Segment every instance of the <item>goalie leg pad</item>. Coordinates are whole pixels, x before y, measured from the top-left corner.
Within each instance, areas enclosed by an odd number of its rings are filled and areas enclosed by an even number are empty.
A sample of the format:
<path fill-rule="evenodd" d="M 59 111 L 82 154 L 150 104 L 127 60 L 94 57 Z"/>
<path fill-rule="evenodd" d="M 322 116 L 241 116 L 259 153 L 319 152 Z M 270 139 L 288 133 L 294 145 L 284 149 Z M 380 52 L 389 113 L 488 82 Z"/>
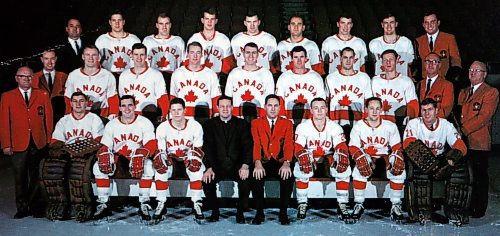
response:
<path fill-rule="evenodd" d="M 430 216 L 432 209 L 432 182 L 428 174 L 424 174 L 417 166 L 416 168 L 413 164 L 409 166 L 409 176 L 407 184 L 408 188 L 405 188 L 407 192 L 407 196 L 406 200 L 408 204 L 410 218 L 417 220 L 418 219 L 423 217 L 430 220 Z"/>
<path fill-rule="evenodd" d="M 446 183 L 446 198 L 444 206 L 444 211 L 446 216 L 451 220 L 456 220 L 460 221 L 464 223 L 468 223 L 468 211 L 470 204 L 472 188 L 471 183 L 468 167 L 465 162 L 456 167 L 455 170 L 451 175 L 450 179 Z"/>
<path fill-rule="evenodd" d="M 67 161 L 63 159 L 46 158 L 41 161 L 40 166 L 40 180 L 41 186 L 45 196 L 48 203 L 46 211 L 46 215 L 48 219 L 53 220 L 62 219 L 66 211 L 68 199 L 67 196 L 67 190 L 64 176 L 67 164 Z"/>
<path fill-rule="evenodd" d="M 91 182 L 92 172 L 91 174 L 92 166 L 92 158 L 72 158 L 69 168 L 69 174 L 68 176 L 71 207 L 71 217 L 81 222 L 90 219 L 92 212 L 92 199 L 93 195 Z"/>

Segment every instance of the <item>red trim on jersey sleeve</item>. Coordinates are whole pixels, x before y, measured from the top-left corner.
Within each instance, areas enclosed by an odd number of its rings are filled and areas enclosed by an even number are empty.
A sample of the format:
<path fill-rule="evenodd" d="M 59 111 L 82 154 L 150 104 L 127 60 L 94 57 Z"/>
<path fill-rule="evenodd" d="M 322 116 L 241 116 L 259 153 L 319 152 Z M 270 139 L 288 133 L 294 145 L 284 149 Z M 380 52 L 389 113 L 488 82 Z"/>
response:
<path fill-rule="evenodd" d="M 110 150 L 106 145 L 102 145 L 100 149 L 99 148 L 98 153 L 101 152 L 108 152 Z"/>
<path fill-rule="evenodd" d="M 157 103 L 158 105 L 161 109 L 162 113 L 162 117 L 165 118 L 167 117 L 169 110 L 170 101 L 169 99 L 169 95 L 165 94 L 158 99 L 157 98 Z"/>
<path fill-rule="evenodd" d="M 278 66 L 274 65 L 276 64 L 272 62 L 274 61 L 269 61 L 269 66 L 270 66 L 269 68 L 272 74 L 274 74 L 278 72 L 279 70 L 280 72 L 279 64 Z"/>
<path fill-rule="evenodd" d="M 280 105 L 280 109 L 279 114 L 281 116 L 286 116 L 286 112 L 284 98 L 281 96 L 279 96 L 280 102 L 279 100 Z"/>
<path fill-rule="evenodd" d="M 417 140 L 415 137 L 408 137 L 410 138 L 406 138 L 403 143 L 403 148 L 406 148 L 408 145 Z"/>
<path fill-rule="evenodd" d="M 118 95 L 114 95 L 114 96 L 108 98 L 109 113 L 108 115 L 112 114 L 117 115 L 118 115 L 119 111 L 119 102 Z"/>
<path fill-rule="evenodd" d="M 217 105 L 217 100 L 218 100 L 220 96 L 215 96 L 217 97 L 212 98 L 212 109 L 213 111 L 212 115 L 214 114 L 218 114 L 219 112 Z"/>
<path fill-rule="evenodd" d="M 463 140 L 461 139 L 457 139 L 455 143 L 453 144 L 451 148 L 453 149 L 457 149 L 461 151 L 461 152 L 464 157 L 467 153 L 467 148 Z"/>
<path fill-rule="evenodd" d="M 100 142 L 102 138 L 102 134 L 101 136 L 95 137 L 94 140 L 98 142 Z"/>
<path fill-rule="evenodd" d="M 144 145 L 144 148 L 148 150 L 150 154 L 151 157 L 156 151 L 157 147 L 157 141 L 158 140 L 154 139 L 149 141 Z"/>
<path fill-rule="evenodd" d="M 234 57 L 234 55 L 230 55 L 222 60 L 222 65 L 221 72 L 226 74 L 230 74 L 229 73 L 232 69 L 236 67 L 236 61 Z"/>
<path fill-rule="evenodd" d="M 301 151 L 305 149 L 303 146 L 297 143 L 294 143 L 294 150 L 295 156 L 298 154 L 295 154 L 299 151 Z"/>
<path fill-rule="evenodd" d="M 66 97 L 64 98 L 65 102 L 65 114 L 70 114 L 72 109 L 71 107 L 71 103 L 70 98 Z"/>
<path fill-rule="evenodd" d="M 360 68 L 361 73 L 362 72 L 366 72 L 365 65 L 363 64 Z"/>
<path fill-rule="evenodd" d="M 349 151 L 352 157 L 356 157 L 353 155 L 356 154 L 358 152 L 363 152 L 359 147 L 355 146 L 349 146 Z"/>
<path fill-rule="evenodd" d="M 419 113 L 419 104 L 417 100 L 411 100 L 407 105 L 407 115 L 412 119 L 418 117 Z"/>
<path fill-rule="evenodd" d="M 397 144 L 393 146 L 392 146 L 391 150 L 394 151 L 392 152 L 400 150 L 402 148 L 402 144 L 400 143 Z"/>
<path fill-rule="evenodd" d="M 322 76 L 325 75 L 324 67 L 323 66 L 323 62 L 321 61 L 320 63 L 313 65 L 311 65 L 311 68 L 315 71 Z"/>
<path fill-rule="evenodd" d="M 338 150 L 348 150 L 348 147 L 345 142 L 342 142 L 340 143 L 333 149 Z M 326 125 L 325 126 L 326 128 Z"/>

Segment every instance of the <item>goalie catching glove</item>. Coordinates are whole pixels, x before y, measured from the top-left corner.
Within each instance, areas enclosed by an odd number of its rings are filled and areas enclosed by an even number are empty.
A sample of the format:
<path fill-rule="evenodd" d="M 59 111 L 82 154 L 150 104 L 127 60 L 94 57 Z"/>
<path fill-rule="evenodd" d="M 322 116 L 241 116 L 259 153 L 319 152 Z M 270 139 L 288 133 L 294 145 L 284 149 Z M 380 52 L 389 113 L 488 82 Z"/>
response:
<path fill-rule="evenodd" d="M 109 174 L 113 173 L 115 168 L 114 163 L 114 154 L 111 152 L 106 148 L 102 148 L 97 152 L 99 170 L 103 173 L 105 174 Z"/>
<path fill-rule="evenodd" d="M 135 178 L 141 178 L 144 172 L 144 163 L 145 159 L 149 156 L 149 150 L 148 150 L 144 148 L 139 148 L 134 151 L 134 152 L 130 157 L 130 162 L 129 171 L 132 177 Z"/>
<path fill-rule="evenodd" d="M 313 167 L 311 161 L 311 156 L 306 150 L 302 149 L 298 151 L 295 154 L 299 164 L 300 169 L 303 173 L 307 174 L 313 171 Z"/>

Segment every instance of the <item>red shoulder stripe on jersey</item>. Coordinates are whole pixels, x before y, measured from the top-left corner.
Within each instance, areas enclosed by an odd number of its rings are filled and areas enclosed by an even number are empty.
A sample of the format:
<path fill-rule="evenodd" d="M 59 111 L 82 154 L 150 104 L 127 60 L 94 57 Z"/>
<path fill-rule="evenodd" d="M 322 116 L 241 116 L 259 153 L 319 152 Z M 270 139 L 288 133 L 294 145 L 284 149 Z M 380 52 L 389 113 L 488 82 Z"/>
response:
<path fill-rule="evenodd" d="M 154 139 L 149 141 L 144 145 L 144 148 L 148 150 L 150 154 L 151 157 L 156 151 L 157 147 L 157 141 L 158 140 Z"/>
<path fill-rule="evenodd" d="M 452 149 L 457 149 L 461 151 L 462 155 L 464 155 L 464 157 L 467 153 L 467 148 L 463 140 L 461 139 L 457 139 L 455 143 L 452 145 Z"/>
<path fill-rule="evenodd" d="M 406 138 L 403 143 L 403 148 L 405 148 L 411 143 L 417 140 L 415 137 L 408 137 L 410 138 Z"/>
<path fill-rule="evenodd" d="M 108 97 L 109 114 L 111 114 L 118 115 L 119 111 L 119 102 L 118 95 L 115 95 L 109 98 Z"/>
<path fill-rule="evenodd" d="M 416 99 L 411 101 L 407 104 L 407 114 L 410 118 L 414 118 L 418 117 L 419 113 L 419 104 L 417 100 Z"/>
<path fill-rule="evenodd" d="M 167 94 L 163 94 L 158 100 L 157 98 L 157 103 L 160 108 L 162 111 L 162 117 L 165 118 L 167 117 L 169 110 L 169 95 Z"/>

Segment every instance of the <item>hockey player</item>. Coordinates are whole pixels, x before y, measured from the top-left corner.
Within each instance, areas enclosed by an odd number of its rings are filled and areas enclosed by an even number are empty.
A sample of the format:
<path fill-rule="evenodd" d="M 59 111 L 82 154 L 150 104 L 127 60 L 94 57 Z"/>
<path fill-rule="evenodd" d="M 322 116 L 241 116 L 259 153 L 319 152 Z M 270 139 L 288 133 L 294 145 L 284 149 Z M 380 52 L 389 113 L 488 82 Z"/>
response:
<path fill-rule="evenodd" d="M 140 206 L 139 213 L 142 221 L 147 222 L 151 220 L 150 211 L 152 209 L 149 203 L 149 192 L 152 184 L 154 173 L 151 159 L 148 158 L 154 154 L 157 147 L 153 125 L 149 120 L 140 115 L 135 115 L 136 103 L 134 97 L 130 95 L 125 95 L 120 98 L 120 110 L 122 115 L 112 120 L 106 125 L 101 142 L 102 146 L 98 152 L 97 161 L 93 167 L 97 189 L 97 200 L 98 204 L 93 217 L 98 220 L 110 215 L 112 215 L 108 205 L 109 198 L 111 191 L 110 185 L 111 185 L 110 177 L 114 176 L 117 169 L 128 170 L 132 178 L 139 179 L 139 198 Z"/>
<path fill-rule="evenodd" d="M 162 72 L 165 82 L 167 88 L 170 88 L 171 73 L 181 66 L 181 63 L 184 58 L 185 44 L 181 37 L 173 35 L 170 33 L 172 25 L 170 17 L 165 13 L 160 13 L 157 18 L 156 22 L 157 34 L 150 35 L 144 38 L 143 43 L 147 48 L 148 62 L 150 67 L 154 68 Z"/>
<path fill-rule="evenodd" d="M 170 119 L 160 124 L 156 131 L 156 137 L 158 141 L 158 152 L 153 159 L 153 166 L 155 170 L 155 183 L 156 187 L 158 204 L 153 217 L 157 221 L 161 220 L 166 212 L 166 196 L 169 186 L 168 181 L 172 176 L 173 172 L 179 175 L 184 168 L 190 182 L 191 199 L 193 203 L 193 212 L 198 223 L 202 222 L 204 218 L 202 210 L 202 179 L 205 168 L 203 162 L 204 154 L 202 150 L 203 142 L 203 130 L 201 125 L 193 119 L 186 119 L 186 106 L 184 101 L 180 98 L 173 98 L 170 103 Z"/>
<path fill-rule="evenodd" d="M 326 88 L 330 110 L 329 117 L 343 127 L 346 137 L 349 137 L 350 130 L 355 123 L 363 118 L 363 105 L 366 99 L 372 96 L 370 77 L 365 73 L 353 69 L 355 54 L 354 49 L 347 47 L 340 51 L 341 61 L 341 69 L 328 75 L 326 79 Z"/>
<path fill-rule="evenodd" d="M 408 155 L 410 147 L 419 139 L 432 153 L 430 157 L 445 167 L 425 173 L 423 167 L 416 164 L 410 164 L 409 169 L 409 183 L 408 187 L 411 198 L 408 200 L 410 217 L 414 219 L 418 219 L 422 225 L 431 219 L 432 207 L 432 181 L 436 179 L 446 179 L 446 197 L 444 205 L 444 212 L 450 222 L 458 226 L 468 223 L 468 218 L 471 195 L 471 175 L 465 155 L 467 154 L 467 149 L 460 135 L 452 124 L 445 119 L 437 117 L 437 102 L 430 98 L 426 98 L 421 103 L 421 107 L 422 117 L 411 120 L 406 127 L 404 137 L 403 147 Z M 445 146 L 448 145 L 451 149 L 446 152 Z M 412 158 L 423 158 L 421 155 Z"/>
<path fill-rule="evenodd" d="M 385 72 L 385 69 L 382 62 L 382 52 L 389 49 L 393 49 L 398 53 L 399 57 L 396 65 L 397 71 L 406 76 L 413 77 L 409 66 L 413 62 L 414 58 L 414 51 L 412 43 L 407 37 L 403 36 L 397 34 L 396 29 L 398 25 L 398 21 L 394 15 L 390 13 L 384 15 L 382 19 L 381 24 L 383 31 L 383 35 L 370 41 L 369 46 L 370 53 L 375 61 L 375 76 Z"/>
<path fill-rule="evenodd" d="M 278 78 L 276 89 L 276 95 L 280 97 L 280 107 L 281 105 L 280 115 L 292 120 L 296 127 L 303 120 L 310 118 L 310 102 L 315 98 L 326 98 L 323 81 L 320 75 L 313 70 L 307 69 L 305 65 L 308 59 L 306 49 L 301 46 L 297 46 L 292 49 L 291 54 L 293 58 L 294 66 L 292 70 L 286 71 Z"/>
<path fill-rule="evenodd" d="M 321 49 L 321 53 L 324 62 L 328 64 L 329 69 L 328 72 L 329 74 L 334 72 L 340 68 L 340 57 L 339 53 L 343 48 L 348 47 L 353 48 L 355 52 L 354 66 L 354 70 L 365 71 L 364 65 L 365 63 L 365 57 L 367 56 L 367 52 L 366 45 L 363 40 L 355 36 L 351 35 L 351 30 L 353 26 L 353 18 L 346 14 L 342 14 L 336 24 L 338 28 L 338 34 L 331 36 L 327 38 L 323 41 Z"/>
<path fill-rule="evenodd" d="M 264 31 L 260 31 L 259 28 L 261 21 L 258 13 L 254 11 L 250 10 L 247 13 L 243 22 L 247 29 L 247 32 L 241 32 L 235 35 L 231 40 L 231 45 L 238 67 L 244 66 L 245 62 L 245 46 L 249 43 L 253 43 L 259 46 L 257 49 L 258 53 L 255 59 L 257 60 L 257 66 L 262 67 L 267 70 L 274 69 L 272 65 L 272 61 L 276 54 L 277 44 L 275 37 L 268 33 Z"/>
<path fill-rule="evenodd" d="M 118 90 L 120 97 L 127 94 L 134 96 L 136 103 L 136 112 L 143 115 L 147 118 L 154 124 L 158 122 L 158 106 L 161 110 L 161 117 L 163 121 L 167 115 L 169 101 L 164 80 L 162 74 L 156 69 L 148 67 L 146 49 L 145 44 L 137 43 L 132 46 L 132 58 L 134 62 L 134 67 L 126 70 L 120 75 Z"/>
<path fill-rule="evenodd" d="M 214 8 L 207 8 L 202 12 L 201 22 L 203 25 L 203 29 L 201 32 L 193 34 L 189 39 L 187 43 L 189 44 L 193 42 L 199 42 L 204 50 L 202 56 L 205 60 L 202 64 L 211 69 L 218 74 L 223 73 L 227 75 L 236 65 L 231 48 L 231 43 L 227 36 L 220 32 L 216 31 L 215 27 L 218 21 L 218 11 Z"/>
<path fill-rule="evenodd" d="M 228 77 L 227 83 L 225 89 L 225 95 L 232 97 L 233 103 L 233 109 L 232 114 L 241 118 L 246 118 L 253 119 L 259 116 L 263 115 L 264 101 L 265 97 L 270 94 L 274 94 L 275 87 L 273 77 L 269 70 L 257 65 L 259 54 L 259 49 L 256 44 L 251 42 L 244 45 L 243 56 L 245 61 L 243 65 L 232 70 Z"/>
<path fill-rule="evenodd" d="M 186 117 L 193 117 L 202 123 L 213 115 L 218 113 L 217 109 L 216 102 L 221 93 L 219 82 L 216 74 L 201 63 L 203 49 L 199 42 L 193 42 L 188 44 L 187 49 L 187 56 L 189 63 L 181 67 L 174 72 L 172 76 L 172 80 L 170 90 L 170 95 L 173 97 L 183 98 L 186 103 Z"/>
<path fill-rule="evenodd" d="M 311 108 L 312 118 L 298 125 L 295 134 L 295 153 L 296 161 L 293 169 L 293 173 L 296 179 L 296 187 L 298 206 L 297 218 L 304 219 L 306 215 L 308 196 L 308 188 L 309 178 L 320 175 L 339 177 L 336 182 L 336 187 L 338 198 L 347 201 L 348 188 L 351 171 L 349 164 L 348 148 L 345 142 L 345 137 L 341 127 L 336 123 L 327 118 L 327 112 L 328 110 L 326 102 L 323 98 L 316 98 L 311 101 Z"/>
<path fill-rule="evenodd" d="M 89 97 L 89 104 L 87 109 L 103 117 L 114 118 L 118 113 L 118 96 L 116 90 L 115 78 L 113 76 L 109 71 L 100 67 L 99 61 L 101 57 L 96 46 L 92 45 L 87 45 L 84 50 L 82 57 L 84 63 L 83 67 L 75 70 L 69 74 L 64 95 L 65 95 L 66 107 L 66 114 L 71 113 L 70 96 L 75 92 L 82 92 Z"/>
<path fill-rule="evenodd" d="M 132 51 L 131 49 L 133 44 L 140 43 L 140 39 L 135 35 L 124 31 L 125 20 L 123 14 L 119 11 L 113 11 L 110 15 L 108 22 L 111 27 L 111 31 L 100 36 L 96 39 L 95 44 L 102 54 L 102 63 L 103 67 L 113 73 L 116 78 L 126 69 L 133 67 L 133 62 L 131 56 Z"/>
<path fill-rule="evenodd" d="M 283 72 L 294 69 L 294 65 L 292 53 L 292 49 L 297 46 L 301 46 L 305 48 L 308 58 L 305 63 L 306 68 L 311 69 L 317 72 L 318 74 L 323 75 L 325 74 L 323 67 L 323 61 L 321 56 L 320 51 L 317 45 L 314 41 L 308 39 L 303 36 L 303 31 L 305 30 L 305 26 L 303 23 L 303 18 L 295 15 L 290 18 L 288 28 L 290 32 L 290 37 L 286 39 L 279 42 L 278 46 L 280 69 Z"/>
<path fill-rule="evenodd" d="M 398 72 L 396 66 L 399 57 L 396 51 L 389 49 L 382 53 L 383 66 L 385 67 L 385 73 L 373 77 L 372 82 L 372 89 L 373 95 L 382 99 L 382 107 L 383 113 L 382 118 L 395 122 L 399 129 L 404 130 L 403 126 L 406 124 L 408 118 L 412 119 L 418 116 L 419 109 L 417 97 L 414 84 L 410 78 Z"/>
<path fill-rule="evenodd" d="M 78 221 L 85 221 L 90 218 L 92 211 L 92 194 L 91 190 L 90 174 L 92 167 L 92 160 L 95 153 L 73 156 L 63 149 L 64 145 L 82 141 L 86 139 L 93 139 L 99 143 L 103 134 L 104 126 L 100 117 L 93 113 L 89 113 L 86 109 L 88 99 L 86 95 L 81 92 L 76 92 L 71 95 L 71 102 L 72 112 L 61 118 L 56 124 L 49 147 L 49 157 L 43 161 L 41 173 L 41 182 L 48 198 L 48 205 L 46 211 L 46 217 L 51 220 L 62 219 L 66 218 L 67 211 L 70 206 L 70 217 L 74 218 Z M 67 198 L 66 193 L 69 193 L 69 202 Z"/>
<path fill-rule="evenodd" d="M 352 174 L 354 190 L 354 199 L 355 203 L 354 210 L 350 216 L 354 221 L 358 221 L 364 211 L 363 203 L 365 199 L 364 193 L 366 188 L 367 179 L 371 176 L 376 165 L 385 165 L 386 175 L 389 180 L 390 186 L 390 200 L 392 204 L 391 211 L 391 219 L 395 221 L 400 222 L 403 218 L 401 206 L 401 198 L 403 194 L 403 185 L 406 176 L 405 167 L 405 162 L 401 150 L 401 139 L 396 125 L 392 122 L 381 119 L 382 105 L 382 101 L 380 98 L 372 97 L 367 99 L 365 106 L 367 117 L 354 125 L 350 135 L 349 149 L 350 153 L 356 164 Z M 344 217 L 343 209 L 347 208 L 344 203 L 339 202 L 339 208 L 341 213 L 340 217 Z"/>

